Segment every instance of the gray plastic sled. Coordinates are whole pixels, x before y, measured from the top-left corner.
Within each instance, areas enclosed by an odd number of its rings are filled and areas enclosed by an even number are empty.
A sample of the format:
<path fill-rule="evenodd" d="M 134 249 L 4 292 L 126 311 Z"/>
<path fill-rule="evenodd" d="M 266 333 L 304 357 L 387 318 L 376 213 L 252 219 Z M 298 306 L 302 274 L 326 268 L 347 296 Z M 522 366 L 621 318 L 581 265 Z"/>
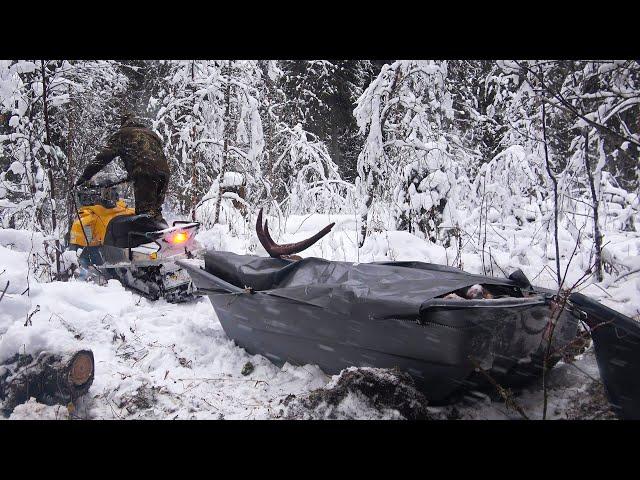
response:
<path fill-rule="evenodd" d="M 454 268 L 417 262 L 379 263 L 358 264 L 311 258 L 296 261 L 211 251 L 206 254 L 204 267 L 196 261 L 178 261 L 188 271 L 199 292 L 207 294 L 227 335 L 252 354 L 262 354 L 278 365 L 288 362 L 295 364 L 316 364 L 328 374 L 334 374 L 350 366 L 396 367 L 409 373 L 431 402 L 441 403 L 463 386 L 475 387 L 484 380 L 474 372 L 478 366 L 504 386 L 521 385 L 540 375 L 547 342 L 551 295 L 522 289 L 512 280 L 470 274 Z M 553 351 L 559 351 L 575 338 L 578 320 L 564 311 L 557 323 L 552 342 Z M 443 297 L 451 293 L 479 283 L 492 293 L 492 299 L 469 300 Z M 560 355 L 553 355 L 552 364 L 559 360 Z"/>

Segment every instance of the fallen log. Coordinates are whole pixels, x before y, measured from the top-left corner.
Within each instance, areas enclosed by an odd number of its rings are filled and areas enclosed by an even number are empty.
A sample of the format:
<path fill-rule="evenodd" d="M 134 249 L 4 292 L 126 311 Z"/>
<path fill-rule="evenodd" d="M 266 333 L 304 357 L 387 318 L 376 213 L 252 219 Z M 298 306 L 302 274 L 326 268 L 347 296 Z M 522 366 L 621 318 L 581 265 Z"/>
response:
<path fill-rule="evenodd" d="M 88 391 L 94 379 L 94 358 L 91 350 L 81 350 L 75 352 L 62 354 L 58 353 L 43 352 L 35 357 L 29 354 L 17 354 L 0 366 L 0 408 L 4 416 L 9 416 L 16 406 L 25 402 L 32 396 L 40 403 L 51 405 L 58 404 L 67 405 L 74 402 Z"/>

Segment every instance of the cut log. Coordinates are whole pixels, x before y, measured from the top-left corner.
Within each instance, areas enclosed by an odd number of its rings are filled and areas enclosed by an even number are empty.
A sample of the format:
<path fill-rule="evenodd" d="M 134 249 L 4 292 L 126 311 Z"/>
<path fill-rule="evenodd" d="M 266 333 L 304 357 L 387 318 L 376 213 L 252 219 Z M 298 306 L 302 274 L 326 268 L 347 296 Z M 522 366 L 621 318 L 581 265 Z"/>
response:
<path fill-rule="evenodd" d="M 67 405 L 86 393 L 93 382 L 94 376 L 94 358 L 91 350 L 81 350 L 76 352 L 65 354 L 42 352 L 35 359 L 29 354 L 17 354 L 0 367 L 0 406 L 4 415 L 8 416 L 18 404 L 26 402 L 30 397 L 34 397 L 38 402 L 50 405 L 58 404 Z"/>

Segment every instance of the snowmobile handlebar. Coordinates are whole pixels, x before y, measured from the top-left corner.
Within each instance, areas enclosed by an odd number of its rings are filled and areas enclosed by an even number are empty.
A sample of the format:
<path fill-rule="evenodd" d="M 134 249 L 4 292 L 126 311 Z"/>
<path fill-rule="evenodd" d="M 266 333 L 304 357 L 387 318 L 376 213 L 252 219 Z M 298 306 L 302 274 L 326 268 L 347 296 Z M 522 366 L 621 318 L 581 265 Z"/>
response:
<path fill-rule="evenodd" d="M 133 180 L 130 176 L 125 178 L 112 181 L 107 181 L 91 183 L 89 180 L 79 183 L 75 183 L 72 187 L 72 189 L 83 188 L 109 188 L 125 183 L 129 182 Z"/>
<path fill-rule="evenodd" d="M 126 178 L 108 182 L 100 183 L 95 184 L 96 187 L 103 188 L 108 188 L 116 186 L 125 183 L 127 183 L 133 180 L 131 177 L 126 177 Z"/>
<path fill-rule="evenodd" d="M 129 182 L 131 178 L 124 178 L 111 181 L 107 180 L 101 182 L 91 183 L 86 182 L 75 187 L 73 191 L 73 194 L 78 205 L 83 206 L 87 205 L 100 204 L 108 208 L 112 208 L 115 206 L 118 199 L 118 193 L 112 188 L 115 186 L 124 183 Z"/>

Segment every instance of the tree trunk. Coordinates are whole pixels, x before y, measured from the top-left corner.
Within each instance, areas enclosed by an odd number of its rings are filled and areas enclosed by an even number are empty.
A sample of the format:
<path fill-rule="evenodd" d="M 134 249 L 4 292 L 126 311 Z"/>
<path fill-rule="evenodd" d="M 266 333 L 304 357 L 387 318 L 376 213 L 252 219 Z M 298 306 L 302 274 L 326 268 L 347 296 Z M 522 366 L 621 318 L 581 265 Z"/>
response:
<path fill-rule="evenodd" d="M 374 174 L 373 184 L 369 185 L 366 185 L 367 190 L 365 204 L 365 210 L 361 214 L 361 239 L 358 245 L 359 249 L 363 246 L 370 229 L 368 226 L 368 213 L 374 200 L 374 191 L 377 185 L 377 180 Z M 396 70 L 392 84 L 390 85 L 389 92 L 387 99 L 391 97 L 395 92 L 397 86 L 401 80 L 401 70 L 399 66 Z M 386 114 L 381 116 L 380 123 L 380 127 L 382 134 L 383 146 L 386 139 L 384 129 L 387 117 L 390 111 L 391 110 L 387 110 Z M 381 155 L 384 157 L 384 146 Z M 367 173 L 365 168 L 365 174 Z"/>
<path fill-rule="evenodd" d="M 48 111 L 47 84 L 46 79 L 46 73 L 44 60 L 41 60 L 41 71 L 43 91 L 43 111 L 45 126 L 47 151 L 47 173 L 50 186 L 51 218 L 53 234 L 57 236 L 57 229 L 55 184 L 53 176 L 53 169 L 50 151 L 51 141 Z M 55 239 L 56 280 L 60 278 L 60 243 L 58 238 Z"/>
<path fill-rule="evenodd" d="M 597 198 L 593 175 L 589 164 L 588 151 L 589 133 L 586 127 L 584 134 L 585 140 L 584 149 L 584 154 L 585 166 L 588 178 L 592 200 L 592 205 L 594 221 L 595 262 L 596 270 L 596 278 L 598 282 L 602 282 L 603 278 L 603 270 L 601 253 L 602 249 L 602 237 L 599 226 L 599 220 L 598 209 L 599 203 Z"/>
<path fill-rule="evenodd" d="M 360 236 L 360 240 L 358 244 L 358 248 L 362 248 L 366 239 L 367 235 L 369 231 L 368 226 L 368 213 L 374 199 L 372 191 L 367 191 L 366 196 L 365 203 L 365 207 L 364 211 L 360 213 L 361 219 Z"/>
<path fill-rule="evenodd" d="M 191 206 L 191 217 L 192 221 L 195 221 L 196 213 L 196 196 L 198 195 L 197 178 L 197 149 L 191 152 L 192 159 L 191 184 L 191 196 L 190 200 Z M 195 59 L 191 64 L 191 79 L 192 95 L 195 95 L 196 88 L 195 87 Z M 194 122 L 191 131 L 191 135 L 192 143 L 196 141 L 196 126 Z"/>
<path fill-rule="evenodd" d="M 68 126 L 66 155 L 67 157 L 67 180 L 66 184 L 67 196 L 66 195 L 67 205 L 66 211 L 67 215 L 67 231 L 65 241 L 69 243 L 70 232 L 74 219 L 75 210 L 74 209 L 74 180 L 76 175 L 75 170 L 73 152 L 73 146 L 75 129 L 74 118 L 76 107 L 72 99 L 69 104 L 70 106 L 68 115 L 69 121 Z M 69 85 L 68 90 L 69 97 L 72 98 L 71 92 L 71 88 Z"/>
<path fill-rule="evenodd" d="M 230 106 L 231 86 L 231 61 L 228 61 L 226 69 L 227 71 L 226 77 L 225 98 L 225 115 L 224 138 L 222 162 L 219 174 L 219 189 L 218 196 L 216 200 L 215 211 L 215 217 L 214 224 L 218 223 L 220 214 L 221 200 L 224 193 L 223 184 L 228 160 L 229 140 L 232 133 L 231 124 Z"/>
<path fill-rule="evenodd" d="M 558 239 L 558 183 L 556 178 L 552 171 L 548 151 L 546 128 L 546 115 L 545 104 L 543 100 L 542 105 L 542 121 L 543 143 L 545 155 L 545 163 L 547 172 L 553 184 L 554 206 L 554 234 L 555 248 L 556 264 L 558 288 L 561 288 L 562 282 L 560 268 L 559 237 Z M 542 88 L 545 89 L 544 82 L 542 83 Z"/>
<path fill-rule="evenodd" d="M 73 353 L 59 354 L 44 352 L 40 353 L 35 359 L 30 355 L 18 354 L 0 366 L 0 406 L 3 414 L 8 417 L 16 406 L 25 402 L 33 397 L 39 402 L 49 405 L 58 404 L 67 405 L 86 393 L 92 384 L 94 377 L 94 358 L 91 350 L 81 350 Z"/>

